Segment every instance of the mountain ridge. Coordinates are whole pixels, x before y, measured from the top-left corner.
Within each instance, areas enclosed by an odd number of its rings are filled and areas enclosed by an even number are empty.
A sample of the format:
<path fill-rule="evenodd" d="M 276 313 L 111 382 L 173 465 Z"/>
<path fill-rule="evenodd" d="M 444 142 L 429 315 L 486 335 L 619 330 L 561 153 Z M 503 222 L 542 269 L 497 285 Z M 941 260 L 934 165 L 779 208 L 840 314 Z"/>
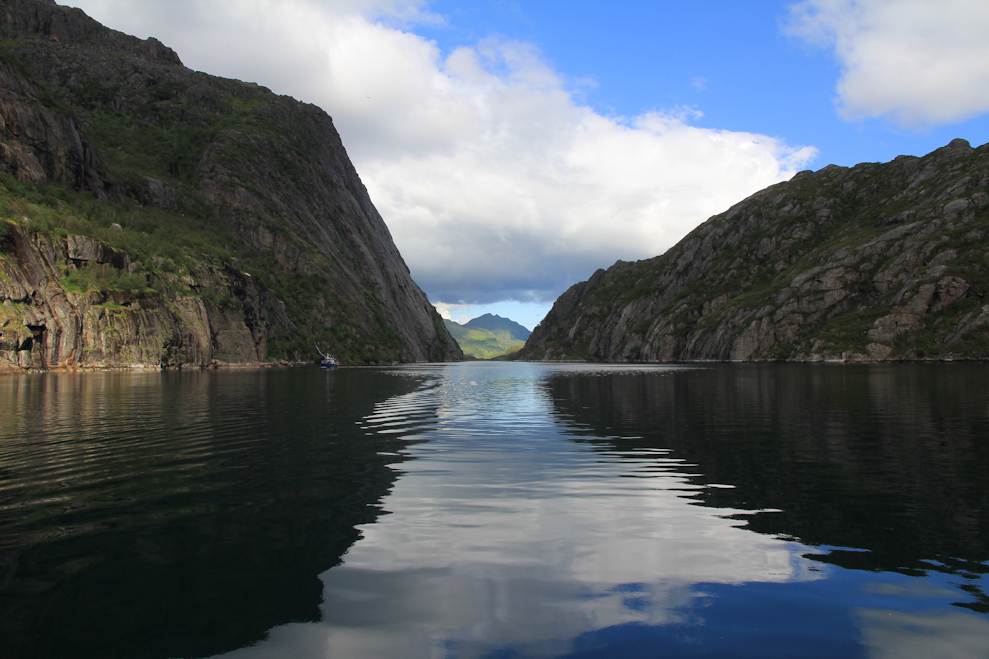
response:
<path fill-rule="evenodd" d="M 507 331 L 512 338 L 523 341 L 527 340 L 532 332 L 520 324 L 510 319 L 493 314 L 488 313 L 481 316 L 474 318 L 463 324 L 465 327 L 485 329 L 490 331 L 503 330 Z"/>
<path fill-rule="evenodd" d="M 521 334 L 527 338 L 531 333 L 525 328 L 512 320 L 491 314 L 485 314 L 462 325 L 449 319 L 444 320 L 446 327 L 468 358 L 479 359 L 498 359 L 514 353 L 524 345 L 525 339 L 517 336 Z"/>
<path fill-rule="evenodd" d="M 764 189 L 704 222 L 663 255 L 635 263 L 620 261 L 564 292 L 519 353 L 523 360 L 585 359 L 621 362 L 718 361 L 863 361 L 989 359 L 989 249 L 989 144 L 975 148 L 959 138 L 923 157 L 901 156 L 888 163 L 863 163 L 850 168 L 831 165 Z"/>
<path fill-rule="evenodd" d="M 414 281 L 350 160 L 330 118 L 323 110 L 251 84 L 187 70 L 178 55 L 155 39 L 141 40 L 102 26 L 80 10 L 62 7 L 49 0 L 7 0 L 0 15 L 0 139 L 0 207 L 0 304 L 0 368 L 220 365 L 313 360 L 313 339 L 347 362 L 458 360 L 463 356 L 432 306 Z"/>

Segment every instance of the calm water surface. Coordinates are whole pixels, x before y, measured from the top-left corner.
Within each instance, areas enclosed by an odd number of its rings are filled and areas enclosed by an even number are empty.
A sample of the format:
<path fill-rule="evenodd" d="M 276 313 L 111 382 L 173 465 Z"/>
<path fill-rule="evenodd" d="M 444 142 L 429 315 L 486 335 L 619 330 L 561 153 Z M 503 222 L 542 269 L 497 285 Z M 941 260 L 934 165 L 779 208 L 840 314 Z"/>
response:
<path fill-rule="evenodd" d="M 464 657 L 987 657 L 989 647 L 989 367 L 981 365 L 772 366 L 648 367 L 470 363 L 373 369 L 54 374 L 0 378 L 0 657 Z"/>

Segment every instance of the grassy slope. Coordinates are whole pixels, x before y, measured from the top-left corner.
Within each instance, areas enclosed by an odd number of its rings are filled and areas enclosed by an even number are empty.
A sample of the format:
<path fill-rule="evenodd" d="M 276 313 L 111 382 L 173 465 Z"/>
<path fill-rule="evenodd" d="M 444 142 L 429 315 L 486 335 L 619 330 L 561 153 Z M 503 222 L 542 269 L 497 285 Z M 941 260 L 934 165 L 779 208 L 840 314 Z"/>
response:
<path fill-rule="evenodd" d="M 490 359 L 508 354 L 519 350 L 524 345 L 524 341 L 513 338 L 508 330 L 490 330 L 475 328 L 468 328 L 450 320 L 444 320 L 444 324 L 458 343 L 465 354 L 480 359 Z"/>

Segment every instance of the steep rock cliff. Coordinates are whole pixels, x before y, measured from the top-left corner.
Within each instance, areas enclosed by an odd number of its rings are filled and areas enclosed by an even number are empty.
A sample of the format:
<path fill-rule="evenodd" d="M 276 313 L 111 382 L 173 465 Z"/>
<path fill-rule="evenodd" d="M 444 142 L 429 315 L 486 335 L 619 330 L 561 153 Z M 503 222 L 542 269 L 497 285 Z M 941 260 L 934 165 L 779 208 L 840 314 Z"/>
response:
<path fill-rule="evenodd" d="M 0 241 L 0 369 L 92 368 L 239 365 L 262 363 L 268 361 L 267 334 L 272 327 L 289 327 L 291 322 L 275 297 L 250 276 L 235 270 L 205 267 L 180 281 L 172 278 L 176 290 L 171 295 L 147 286 L 139 290 L 75 285 L 70 273 L 84 269 L 98 272 L 108 281 L 119 272 L 128 273 L 133 265 L 128 254 L 115 250 L 95 238 L 76 235 L 57 237 L 7 223 Z M 227 302 L 182 293 L 210 287 L 233 291 L 233 297 Z"/>
<path fill-rule="evenodd" d="M 989 144 L 973 149 L 964 139 L 955 141 L 921 158 L 901 156 L 886 164 L 866 163 L 849 168 L 831 165 L 816 172 L 801 172 L 789 181 L 771 186 L 705 222 L 662 256 L 634 263 L 620 262 L 565 291 L 528 341 L 520 356 L 529 359 L 596 359 L 610 361 L 877 361 L 907 359 L 989 359 L 989 154 Z"/>
<path fill-rule="evenodd" d="M 30 324 L 14 319 L 27 319 L 46 328 L 32 341 L 38 354 L 30 363 L 145 364 L 251 360 L 309 360 L 313 339 L 350 362 L 458 360 L 463 356 L 411 275 L 348 157 L 329 116 L 319 109 L 252 84 L 218 78 L 184 68 L 177 54 L 154 39 L 141 40 L 107 29 L 78 10 L 58 6 L 50 0 L 6 0 L 0 8 L 0 26 L 4 39 L 0 56 L 0 214 L 10 226 L 4 248 L 7 289 L 0 303 L 17 305 L 0 340 L 11 346 Z M 61 282 L 91 262 L 69 257 L 61 245 L 75 236 L 96 237 L 105 248 L 128 254 L 127 274 L 142 280 L 122 293 L 105 276 L 92 291 L 101 301 L 128 293 L 112 304 L 130 308 L 157 296 L 177 327 L 154 334 L 139 324 L 118 326 L 122 341 L 94 351 L 88 338 L 76 338 L 95 360 L 80 360 L 73 347 L 51 343 L 60 331 L 47 330 L 50 319 L 75 317 L 78 301 Z M 226 352 L 216 346 L 218 327 L 248 328 L 254 345 Z M 177 312 L 180 298 L 200 311 Z M 24 270 L 28 252 L 42 265 Z M 231 303 L 222 313 L 210 297 Z M 173 339 L 157 343 L 162 336 L 186 336 L 177 345 Z M 264 311 L 265 323 L 249 316 Z M 132 346 L 119 355 L 115 346 Z M 21 364 L 24 354 L 6 363 Z"/>

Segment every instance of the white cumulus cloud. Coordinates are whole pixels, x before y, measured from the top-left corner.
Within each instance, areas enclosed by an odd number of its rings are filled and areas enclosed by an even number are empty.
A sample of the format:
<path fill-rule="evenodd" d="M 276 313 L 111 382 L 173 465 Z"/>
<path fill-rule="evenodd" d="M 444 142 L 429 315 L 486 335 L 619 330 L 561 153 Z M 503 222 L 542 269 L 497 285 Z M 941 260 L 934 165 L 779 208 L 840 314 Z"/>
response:
<path fill-rule="evenodd" d="M 960 122 L 989 110 L 989 4 L 983 0 L 806 0 L 791 6 L 785 29 L 788 33 L 820 46 L 832 48 L 843 69 L 837 85 L 840 115 L 847 119 L 887 117 L 902 127 L 919 129 Z"/>
<path fill-rule="evenodd" d="M 417 281 L 435 303 L 480 304 L 502 300 L 549 301 L 575 282 L 618 259 L 631 260 L 659 255 L 701 221 L 767 185 L 789 178 L 816 155 L 814 148 L 794 148 L 774 137 L 693 126 L 700 112 L 683 108 L 660 109 L 635 117 L 604 116 L 581 104 L 572 90 L 580 83 L 553 70 L 532 45 L 493 37 L 448 53 L 411 31 L 419 24 L 444 22 L 422 2 L 383 0 L 377 2 L 298 0 L 216 0 L 206 3 L 181 0 L 77 0 L 73 3 L 107 25 L 143 37 L 153 35 L 177 50 L 187 66 L 219 75 L 253 81 L 324 108 L 332 117 L 355 164 Z"/>

